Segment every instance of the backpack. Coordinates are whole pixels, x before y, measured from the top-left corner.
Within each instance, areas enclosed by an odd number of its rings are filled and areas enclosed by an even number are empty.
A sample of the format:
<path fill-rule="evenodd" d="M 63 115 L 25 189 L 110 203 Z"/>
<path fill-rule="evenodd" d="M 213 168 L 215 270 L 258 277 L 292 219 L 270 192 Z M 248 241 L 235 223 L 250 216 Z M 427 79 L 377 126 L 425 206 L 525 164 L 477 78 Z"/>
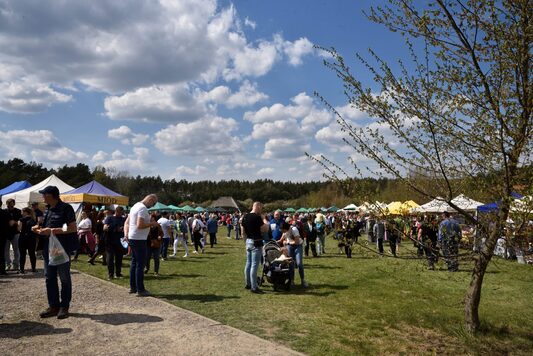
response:
<path fill-rule="evenodd" d="M 193 229 L 196 233 L 197 232 L 201 231 L 201 228 L 200 221 L 201 220 L 197 219 L 193 222 Z"/>

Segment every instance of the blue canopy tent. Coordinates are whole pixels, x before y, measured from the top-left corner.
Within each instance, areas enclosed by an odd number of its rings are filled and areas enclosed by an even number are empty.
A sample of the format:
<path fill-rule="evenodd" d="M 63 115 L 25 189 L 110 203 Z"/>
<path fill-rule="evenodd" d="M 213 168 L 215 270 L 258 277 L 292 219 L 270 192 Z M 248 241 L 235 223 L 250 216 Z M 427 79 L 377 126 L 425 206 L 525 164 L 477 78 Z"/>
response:
<path fill-rule="evenodd" d="M 498 212 L 501 201 L 496 201 L 498 202 L 494 202 L 479 206 L 477 209 L 478 213 L 485 213 Z M 511 196 L 516 199 L 521 199 L 524 197 L 523 196 L 515 192 L 511 192 Z"/>
<path fill-rule="evenodd" d="M 27 181 L 17 181 L 6 187 L 0 190 L 0 196 L 12 193 L 31 187 L 31 184 Z"/>

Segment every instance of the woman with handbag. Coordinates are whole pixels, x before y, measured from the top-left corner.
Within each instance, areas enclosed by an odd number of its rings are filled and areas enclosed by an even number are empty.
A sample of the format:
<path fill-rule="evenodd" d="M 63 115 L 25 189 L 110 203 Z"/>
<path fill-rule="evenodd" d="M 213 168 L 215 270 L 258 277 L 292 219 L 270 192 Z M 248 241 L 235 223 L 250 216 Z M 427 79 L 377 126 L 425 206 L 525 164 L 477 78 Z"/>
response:
<path fill-rule="evenodd" d="M 150 229 L 147 240 L 148 248 L 146 267 L 144 274 L 148 273 L 150 268 L 150 260 L 153 256 L 154 262 L 154 274 L 156 277 L 159 276 L 160 259 L 160 255 L 162 242 L 162 238 L 164 234 L 161 227 L 158 223 L 156 226 L 152 226 Z M 157 222 L 157 218 L 155 214 L 151 214 L 151 223 Z"/>

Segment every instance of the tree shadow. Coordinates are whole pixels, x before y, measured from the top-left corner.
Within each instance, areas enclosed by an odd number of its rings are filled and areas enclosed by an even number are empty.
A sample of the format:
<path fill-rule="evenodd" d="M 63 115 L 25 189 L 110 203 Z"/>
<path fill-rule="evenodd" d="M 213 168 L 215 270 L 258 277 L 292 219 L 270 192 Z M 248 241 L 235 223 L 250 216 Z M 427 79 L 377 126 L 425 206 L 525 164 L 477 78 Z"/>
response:
<path fill-rule="evenodd" d="M 239 296 L 226 296 L 211 294 L 154 294 L 153 296 L 157 298 L 165 299 L 171 301 L 179 300 L 182 301 L 197 301 L 201 303 L 220 302 L 226 299 L 239 299 Z"/>
<path fill-rule="evenodd" d="M 54 326 L 49 324 L 23 320 L 19 322 L 15 323 L 0 323 L 0 338 L 6 338 L 17 339 L 28 336 L 46 335 L 63 334 L 69 333 L 73 331 L 71 328 L 55 328 Z"/>
<path fill-rule="evenodd" d="M 151 323 L 164 321 L 161 317 L 144 314 L 120 313 L 94 314 L 78 313 L 70 313 L 70 316 L 76 318 L 85 318 L 93 320 L 102 323 L 116 326 L 120 325 L 136 323 Z"/>

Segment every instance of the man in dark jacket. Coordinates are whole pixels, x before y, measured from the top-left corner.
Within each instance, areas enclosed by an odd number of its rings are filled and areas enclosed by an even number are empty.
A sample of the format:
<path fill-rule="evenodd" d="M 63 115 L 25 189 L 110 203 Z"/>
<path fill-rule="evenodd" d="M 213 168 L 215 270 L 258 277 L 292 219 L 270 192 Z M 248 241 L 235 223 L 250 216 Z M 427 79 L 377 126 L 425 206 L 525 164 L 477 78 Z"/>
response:
<path fill-rule="evenodd" d="M 6 275 L 5 247 L 7 239 L 8 234 L 10 233 L 9 219 L 9 215 L 2 207 L 2 203 L 0 199 L 0 275 Z"/>
<path fill-rule="evenodd" d="M 75 214 L 72 206 L 61 201 L 58 188 L 54 186 L 48 186 L 40 191 L 47 206 L 42 226 L 36 225 L 33 229 L 34 232 L 42 237 L 44 242 L 43 247 L 43 256 L 47 295 L 49 307 L 39 315 L 42 319 L 55 316 L 59 319 L 68 318 L 70 303 L 72 296 L 72 285 L 70 271 L 70 255 L 79 248 L 79 241 L 77 235 L 77 230 Z M 55 235 L 61 244 L 65 251 L 69 256 L 69 260 L 65 263 L 53 266 L 49 265 L 49 249 L 48 251 L 49 238 L 51 234 Z M 61 282 L 61 290 L 60 292 L 57 280 L 58 276 Z"/>
<path fill-rule="evenodd" d="M 120 206 L 116 208 L 114 215 L 107 217 L 104 223 L 104 229 L 107 233 L 107 238 L 105 242 L 106 246 L 108 274 L 108 279 L 117 278 L 122 278 L 121 267 L 122 269 L 122 262 L 125 249 L 124 248 L 121 241 L 124 237 L 124 226 L 126 218 L 124 216 L 124 209 Z"/>

